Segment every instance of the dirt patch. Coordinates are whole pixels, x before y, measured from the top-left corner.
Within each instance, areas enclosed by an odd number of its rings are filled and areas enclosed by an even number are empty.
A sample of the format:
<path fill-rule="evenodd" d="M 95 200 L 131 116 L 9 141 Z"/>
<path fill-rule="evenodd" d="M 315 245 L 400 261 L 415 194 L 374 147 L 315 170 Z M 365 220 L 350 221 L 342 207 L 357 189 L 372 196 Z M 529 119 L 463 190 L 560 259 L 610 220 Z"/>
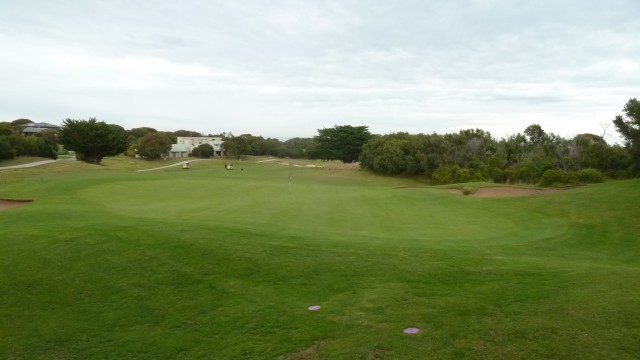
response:
<path fill-rule="evenodd" d="M 547 193 L 561 191 L 562 189 L 549 188 L 541 189 L 522 188 L 508 187 L 481 187 L 474 193 L 468 196 L 488 198 L 513 197 L 517 197 L 537 195 Z M 462 191 L 455 189 L 448 189 L 447 191 L 454 194 L 463 195 Z"/>
<path fill-rule="evenodd" d="M 22 200 L 4 199 L 0 199 L 0 211 L 19 206 L 25 205 L 30 203 L 34 201 L 32 200 Z"/>

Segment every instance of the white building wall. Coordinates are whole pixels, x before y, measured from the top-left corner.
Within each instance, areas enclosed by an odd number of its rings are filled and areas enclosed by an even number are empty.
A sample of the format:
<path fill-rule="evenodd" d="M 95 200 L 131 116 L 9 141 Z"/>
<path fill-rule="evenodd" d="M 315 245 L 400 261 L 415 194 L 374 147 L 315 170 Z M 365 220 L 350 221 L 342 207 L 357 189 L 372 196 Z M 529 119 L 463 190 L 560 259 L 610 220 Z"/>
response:
<path fill-rule="evenodd" d="M 193 148 L 203 144 L 208 144 L 212 146 L 214 150 L 214 156 L 220 156 L 224 155 L 222 151 L 221 146 L 223 142 L 223 137 L 177 137 L 177 144 L 182 144 Z"/>

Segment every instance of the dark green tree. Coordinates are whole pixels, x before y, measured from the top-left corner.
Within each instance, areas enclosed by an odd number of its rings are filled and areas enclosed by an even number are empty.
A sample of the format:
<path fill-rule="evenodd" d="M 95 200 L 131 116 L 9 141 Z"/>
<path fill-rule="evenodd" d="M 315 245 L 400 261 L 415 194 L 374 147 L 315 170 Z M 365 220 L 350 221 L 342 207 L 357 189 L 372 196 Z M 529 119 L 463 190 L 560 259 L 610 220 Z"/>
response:
<path fill-rule="evenodd" d="M 33 123 L 33 121 L 29 119 L 24 118 L 20 118 L 20 119 L 15 120 L 10 123 L 11 127 L 13 128 L 16 133 L 21 133 L 22 129 L 22 125 Z"/>
<path fill-rule="evenodd" d="M 87 120 L 82 120 L 68 119 L 64 120 L 58 139 L 60 143 L 64 145 L 67 150 L 71 150 L 76 152 L 76 156 L 79 160 L 95 164 L 99 164 L 105 156 L 114 156 L 124 152 L 127 148 L 127 135 L 123 128 L 117 125 L 113 125 L 107 124 L 101 121 L 99 123 L 94 117 Z"/>
<path fill-rule="evenodd" d="M 177 144 L 177 136 L 172 132 L 162 131 L 158 132 L 163 135 L 169 139 L 172 144 Z"/>
<path fill-rule="evenodd" d="M 525 129 L 524 133 L 531 144 L 535 145 L 539 145 L 545 143 L 548 139 L 547 135 L 540 125 L 536 124 L 532 124 Z"/>
<path fill-rule="evenodd" d="M 9 136 L 6 136 L 0 135 L 0 160 L 13 159 L 16 155 L 15 151 L 9 138 Z"/>
<path fill-rule="evenodd" d="M 141 138 L 146 135 L 150 133 L 156 133 L 157 131 L 156 129 L 148 127 L 141 127 L 139 128 L 135 128 L 128 130 L 127 131 L 128 137 L 129 135 L 130 140 L 133 140 Z"/>
<path fill-rule="evenodd" d="M 199 132 L 186 130 L 178 130 L 173 132 L 173 134 L 177 137 L 201 137 L 204 135 Z"/>
<path fill-rule="evenodd" d="M 11 123 L 12 126 L 20 126 L 24 124 L 33 123 L 33 121 L 29 119 L 24 118 L 20 118 L 20 119 L 13 120 Z"/>
<path fill-rule="evenodd" d="M 58 137 L 56 133 L 54 131 L 47 129 L 35 135 L 38 137 L 43 139 L 50 146 L 53 151 L 57 152 L 58 148 Z"/>
<path fill-rule="evenodd" d="M 238 137 L 244 137 L 249 146 L 248 155 L 267 155 L 276 156 L 278 153 L 278 149 L 281 144 L 278 139 L 268 138 L 266 139 L 261 136 L 254 136 L 250 134 L 243 134 Z"/>
<path fill-rule="evenodd" d="M 0 123 L 0 136 L 8 136 L 14 134 L 14 132 L 11 126 L 7 123 Z"/>
<path fill-rule="evenodd" d="M 617 130 L 625 140 L 625 145 L 629 150 L 635 169 L 640 171 L 640 102 L 635 98 L 631 98 L 625 105 L 623 109 L 625 116 L 617 115 L 613 122 Z"/>
<path fill-rule="evenodd" d="M 212 145 L 208 144 L 201 144 L 193 149 L 191 152 L 191 156 L 192 156 L 200 158 L 209 158 L 213 156 L 214 154 L 214 149 Z"/>
<path fill-rule="evenodd" d="M 154 159 L 158 159 L 168 154 L 171 149 L 171 140 L 166 136 L 161 133 L 148 133 L 138 140 L 137 153 L 143 157 L 151 160 Z"/>
<path fill-rule="evenodd" d="M 227 157 L 235 157 L 239 159 L 246 156 L 250 152 L 250 147 L 248 142 L 246 136 L 234 136 L 230 132 L 225 139 L 221 146 L 225 153 Z"/>
<path fill-rule="evenodd" d="M 364 145 L 371 139 L 372 135 L 369 131 L 367 126 L 337 125 L 331 128 L 318 129 L 318 135 L 314 137 L 315 142 L 315 146 L 311 151 L 310 157 L 323 160 L 340 160 L 345 163 L 354 162 L 358 160 Z"/>
<path fill-rule="evenodd" d="M 275 155 L 280 157 L 297 158 L 308 158 L 308 154 L 310 150 L 314 146 L 315 142 L 313 138 L 292 138 L 283 142 L 279 145 Z"/>

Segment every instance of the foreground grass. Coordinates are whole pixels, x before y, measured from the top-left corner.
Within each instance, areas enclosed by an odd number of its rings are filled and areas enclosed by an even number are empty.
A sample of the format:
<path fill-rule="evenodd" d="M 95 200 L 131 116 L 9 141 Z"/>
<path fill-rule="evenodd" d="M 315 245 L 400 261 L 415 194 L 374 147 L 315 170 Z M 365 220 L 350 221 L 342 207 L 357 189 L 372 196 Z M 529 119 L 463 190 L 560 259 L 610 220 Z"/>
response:
<path fill-rule="evenodd" d="M 243 170 L 225 171 L 221 160 L 194 162 L 188 172 L 177 167 L 148 172 L 133 171 L 154 166 L 134 159 L 114 158 L 97 167 L 76 162 L 51 164 L 41 168 L 0 173 L 0 198 L 31 198 L 35 203 L 0 213 L 0 358 L 83 359 L 126 358 L 309 359 L 414 359 L 500 358 L 517 359 L 635 359 L 640 352 L 640 291 L 638 181 L 615 182 L 527 198 L 485 199 L 457 196 L 435 189 L 397 187 L 416 185 L 408 180 L 376 177 L 361 171 L 329 167 L 318 169 L 243 161 Z M 403 328 L 420 327 L 420 334 L 404 335 Z M 322 305 L 318 312 L 308 312 L 307 305 Z"/>

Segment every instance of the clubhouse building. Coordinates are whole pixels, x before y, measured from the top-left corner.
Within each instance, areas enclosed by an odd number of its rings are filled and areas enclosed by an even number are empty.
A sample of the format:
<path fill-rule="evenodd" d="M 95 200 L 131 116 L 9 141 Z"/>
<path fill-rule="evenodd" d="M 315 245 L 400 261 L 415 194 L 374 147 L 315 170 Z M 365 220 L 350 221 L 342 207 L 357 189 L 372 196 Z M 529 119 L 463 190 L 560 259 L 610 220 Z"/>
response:
<path fill-rule="evenodd" d="M 214 150 L 214 157 L 219 156 L 224 156 L 225 153 L 221 146 L 223 142 L 223 137 L 177 137 L 177 143 L 172 145 L 169 155 L 170 158 L 188 157 L 192 150 L 199 145 L 208 144 L 212 146 Z"/>

